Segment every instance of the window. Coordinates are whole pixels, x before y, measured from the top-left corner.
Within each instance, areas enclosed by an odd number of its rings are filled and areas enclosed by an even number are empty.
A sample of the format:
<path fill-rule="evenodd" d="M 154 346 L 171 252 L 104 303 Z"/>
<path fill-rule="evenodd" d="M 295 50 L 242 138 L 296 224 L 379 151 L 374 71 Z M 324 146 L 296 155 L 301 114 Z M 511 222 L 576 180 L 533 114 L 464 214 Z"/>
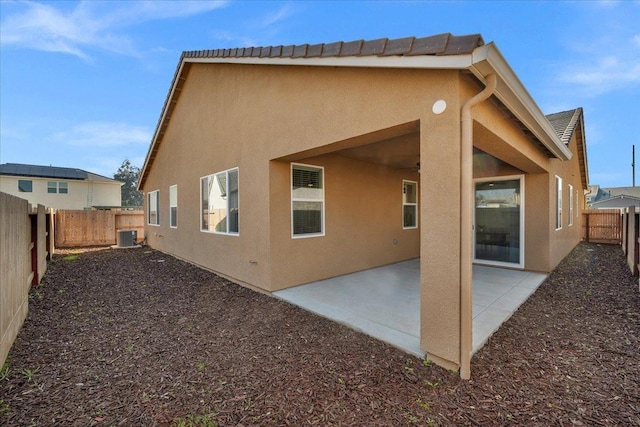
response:
<path fill-rule="evenodd" d="M 403 229 L 410 229 L 417 228 L 417 182 L 403 180 L 403 203 L 402 207 L 403 217 Z"/>
<path fill-rule="evenodd" d="M 303 237 L 324 236 L 324 187 L 323 183 L 324 169 L 319 167 L 297 164 L 292 164 L 291 173 L 292 181 L 291 179 L 292 190 L 291 194 L 292 204 L 292 237 Z"/>
<path fill-rule="evenodd" d="M 147 205 L 148 225 L 159 225 L 159 190 L 148 192 L 147 197 Z"/>
<path fill-rule="evenodd" d="M 30 180 L 19 180 L 18 183 L 18 191 L 21 192 L 32 192 L 32 181 Z"/>
<path fill-rule="evenodd" d="M 59 193 L 60 194 L 67 194 L 68 192 L 68 183 L 66 182 L 57 182 L 53 181 L 53 182 L 49 181 L 51 182 L 47 182 L 47 192 L 51 194 Z"/>
<path fill-rule="evenodd" d="M 239 235 L 239 172 L 237 167 L 229 170 L 213 174 L 201 178 L 201 231 L 235 235 Z"/>
<path fill-rule="evenodd" d="M 562 229 L 562 178 L 555 176 L 556 190 L 556 230 Z"/>
<path fill-rule="evenodd" d="M 177 185 L 169 186 L 169 194 L 170 216 L 170 228 L 177 228 Z"/>
<path fill-rule="evenodd" d="M 573 225 L 574 204 L 574 195 L 573 186 L 569 184 L 568 188 L 569 192 L 569 201 L 568 205 L 569 207 L 568 218 L 568 225 L 571 226 Z"/>

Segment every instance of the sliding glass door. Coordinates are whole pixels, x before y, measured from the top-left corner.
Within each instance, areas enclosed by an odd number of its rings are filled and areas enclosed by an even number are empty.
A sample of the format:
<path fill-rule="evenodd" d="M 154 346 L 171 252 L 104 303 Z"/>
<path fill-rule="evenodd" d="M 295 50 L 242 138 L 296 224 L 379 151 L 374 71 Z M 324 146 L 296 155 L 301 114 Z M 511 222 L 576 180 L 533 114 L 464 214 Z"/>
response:
<path fill-rule="evenodd" d="M 524 267 L 523 252 L 523 178 L 519 176 L 487 180 L 476 180 L 475 185 L 474 235 L 474 257 L 476 262 L 517 267 Z"/>

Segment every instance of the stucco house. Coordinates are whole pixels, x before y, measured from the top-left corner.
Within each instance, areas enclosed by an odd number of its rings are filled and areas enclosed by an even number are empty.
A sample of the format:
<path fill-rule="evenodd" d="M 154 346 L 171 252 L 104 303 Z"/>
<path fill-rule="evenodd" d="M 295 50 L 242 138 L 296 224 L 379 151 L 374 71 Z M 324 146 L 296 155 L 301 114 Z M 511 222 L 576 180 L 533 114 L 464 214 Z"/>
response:
<path fill-rule="evenodd" d="M 322 44 L 191 51 L 182 53 L 140 176 L 139 189 L 145 193 L 147 217 L 144 236 L 150 246 L 214 271 L 240 284 L 268 293 L 302 284 L 414 258 L 420 259 L 420 345 L 432 361 L 469 377 L 472 263 L 549 273 L 581 239 L 581 214 L 588 177 L 582 108 L 545 116 L 494 44 L 485 44 L 481 36 L 443 34 L 424 38 L 383 39 Z"/>
<path fill-rule="evenodd" d="M 121 187 L 123 183 L 103 176 L 80 169 L 72 168 L 9 163 L 0 165 L 0 191 L 28 200 L 33 207 L 39 204 L 55 209 L 79 210 L 96 207 L 121 207 Z"/>

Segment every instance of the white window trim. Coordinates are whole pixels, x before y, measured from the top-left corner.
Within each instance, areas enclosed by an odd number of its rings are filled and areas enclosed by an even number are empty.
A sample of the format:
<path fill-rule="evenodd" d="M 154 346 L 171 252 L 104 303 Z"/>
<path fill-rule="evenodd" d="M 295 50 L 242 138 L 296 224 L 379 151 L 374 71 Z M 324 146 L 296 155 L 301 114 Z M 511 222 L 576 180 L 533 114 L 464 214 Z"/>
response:
<path fill-rule="evenodd" d="M 569 184 L 568 186 L 569 196 L 569 200 L 568 207 L 569 205 L 568 219 L 568 226 L 573 226 L 573 217 L 574 211 L 573 213 L 574 207 L 574 198 L 573 185 Z"/>
<path fill-rule="evenodd" d="M 147 215 L 147 225 L 154 226 L 158 226 L 160 225 L 159 214 L 159 204 L 160 206 L 159 199 L 159 190 L 160 192 L 159 188 L 158 190 L 149 191 L 147 194 L 146 200 L 147 212 L 146 217 Z M 154 194 L 152 193 L 156 193 L 156 217 L 157 223 L 152 223 L 150 222 L 151 218 L 150 199 L 151 194 Z"/>
<path fill-rule="evenodd" d="M 47 181 L 47 194 L 68 194 L 68 183 L 65 181 Z M 66 184 L 66 187 L 64 187 L 66 191 L 65 192 L 61 191 L 62 189 L 62 184 Z M 50 192 L 49 190 L 50 188 L 54 190 L 56 191 Z M 49 184 L 53 184 L 52 186 Z"/>
<path fill-rule="evenodd" d="M 173 213 L 172 208 L 175 207 L 177 212 L 178 204 L 177 199 L 178 195 L 177 188 L 177 184 L 176 184 L 169 186 L 169 224 L 170 228 L 177 228 L 177 219 L 176 221 L 176 225 L 170 225 L 172 224 L 174 219 L 173 217 Z M 175 188 L 176 194 L 176 198 L 175 203 L 173 206 L 171 203 L 171 193 L 173 188 Z"/>
<path fill-rule="evenodd" d="M 326 205 L 325 194 L 326 180 L 324 167 L 320 166 L 302 163 L 297 163 L 291 162 L 290 167 L 289 185 L 290 191 L 290 212 L 291 234 L 292 239 L 299 239 L 319 237 L 324 237 L 326 233 L 325 224 L 325 219 Z M 315 199 L 293 198 L 293 170 L 295 166 L 320 169 L 322 172 L 322 206 L 321 219 L 322 217 L 321 227 L 322 231 L 319 233 L 300 234 L 298 235 L 294 234 L 293 205 L 295 201 L 312 202 L 318 202 L 319 200 Z"/>
<path fill-rule="evenodd" d="M 563 208 L 562 191 L 562 178 L 556 175 L 554 181 L 555 185 L 556 207 L 555 226 L 555 230 L 557 231 L 562 229 L 562 213 Z"/>
<path fill-rule="evenodd" d="M 238 211 L 240 211 L 240 180 L 239 167 L 235 167 L 216 172 L 200 177 L 198 185 L 199 185 L 199 189 L 200 209 L 199 213 L 200 217 L 200 231 L 204 233 L 213 234 L 233 236 L 240 236 L 239 230 L 238 232 L 221 232 L 213 230 L 203 229 L 203 221 L 202 214 L 203 210 L 202 197 L 202 179 L 211 177 L 215 178 L 215 176 L 221 173 L 226 173 L 228 184 L 228 175 L 230 171 L 237 170 L 238 180 Z M 240 220 L 238 217 L 238 231 L 240 228 Z M 227 201 L 227 216 L 229 211 L 228 200 Z M 228 221 L 227 223 L 227 230 L 228 228 Z"/>
<path fill-rule="evenodd" d="M 402 180 L 402 196 L 403 194 L 402 201 L 402 219 L 401 217 L 402 224 L 402 228 L 405 230 L 413 229 L 417 229 L 419 222 L 418 199 L 418 182 L 410 180 Z M 415 184 L 416 194 L 416 203 L 405 203 L 404 198 L 404 189 L 405 183 L 410 183 Z M 415 206 L 415 211 L 416 215 L 415 222 L 415 226 L 404 226 L 404 210 L 405 206 Z"/>

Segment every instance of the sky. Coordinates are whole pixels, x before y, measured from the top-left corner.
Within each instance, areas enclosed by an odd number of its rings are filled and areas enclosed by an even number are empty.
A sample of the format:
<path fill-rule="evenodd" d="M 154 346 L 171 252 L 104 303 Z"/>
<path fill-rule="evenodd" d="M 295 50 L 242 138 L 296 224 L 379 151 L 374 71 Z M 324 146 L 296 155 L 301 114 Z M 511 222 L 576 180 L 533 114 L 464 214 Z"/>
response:
<path fill-rule="evenodd" d="M 362 39 L 420 37 L 443 33 L 458 35 L 480 33 L 486 43 L 494 42 L 545 114 L 583 107 L 590 183 L 608 187 L 632 186 L 632 145 L 637 145 L 638 170 L 636 184 L 640 186 L 640 1 L 410 1 L 192 1 L 80 1 L 20 1 L 0 0 L 0 163 L 21 163 L 79 168 L 111 178 L 125 159 L 141 168 L 182 51 L 255 46 L 326 43 Z"/>

